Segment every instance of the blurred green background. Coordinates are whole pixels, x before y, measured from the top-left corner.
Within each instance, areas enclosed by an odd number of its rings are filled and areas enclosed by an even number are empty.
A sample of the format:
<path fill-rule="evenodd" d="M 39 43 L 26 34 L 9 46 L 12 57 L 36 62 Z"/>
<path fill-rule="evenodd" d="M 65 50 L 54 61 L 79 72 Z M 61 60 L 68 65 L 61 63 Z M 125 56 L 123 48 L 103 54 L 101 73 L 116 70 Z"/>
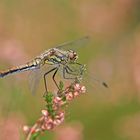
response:
<path fill-rule="evenodd" d="M 98 85 L 95 91 L 91 86 L 86 94 L 72 102 L 67 110 L 68 114 L 64 126 L 62 126 L 53 132 L 47 132 L 40 137 L 41 140 L 68 140 L 73 136 L 72 140 L 140 140 L 140 67 L 140 0 L 72 0 L 70 1 L 62 0 L 2 0 L 0 2 L 0 68 L 1 70 L 24 63 L 31 59 L 45 50 L 60 43 L 76 39 L 86 35 L 90 35 L 90 42 L 79 50 L 79 61 L 88 65 L 90 73 L 95 73 L 99 79 L 103 79 L 108 82 L 110 87 L 109 94 L 104 93 L 103 90 L 98 89 Z M 27 124 L 31 125 L 39 118 L 41 109 L 44 107 L 44 102 L 42 96 L 44 89 L 41 85 L 36 96 L 32 96 L 28 87 L 28 74 L 21 73 L 0 80 L 0 139 L 5 140 L 9 139 L 16 140 L 22 139 L 22 125 Z M 87 81 L 88 83 L 92 85 L 91 81 Z"/>

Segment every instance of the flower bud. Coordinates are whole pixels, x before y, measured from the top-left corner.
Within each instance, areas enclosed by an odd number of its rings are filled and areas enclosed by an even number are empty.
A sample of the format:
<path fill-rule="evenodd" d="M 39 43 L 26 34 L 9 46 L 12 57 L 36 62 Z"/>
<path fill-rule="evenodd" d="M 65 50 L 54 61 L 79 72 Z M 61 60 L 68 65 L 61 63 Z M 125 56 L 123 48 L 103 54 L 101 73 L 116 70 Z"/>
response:
<path fill-rule="evenodd" d="M 79 91 L 78 93 L 77 91 L 73 93 L 75 97 L 79 96 Z"/>
<path fill-rule="evenodd" d="M 57 104 L 59 102 L 62 100 L 60 97 L 55 97 L 53 100 L 53 102 Z"/>
<path fill-rule="evenodd" d="M 73 98 L 73 94 L 71 92 L 66 95 L 66 100 L 71 101 Z"/>
<path fill-rule="evenodd" d="M 81 87 L 80 88 L 80 83 L 79 85 L 78 83 L 74 85 L 74 89 L 77 91 L 79 91 Z"/>
<path fill-rule="evenodd" d="M 26 125 L 24 127 L 23 125 L 23 130 L 26 134 L 27 133 L 30 131 L 30 127 Z"/>
<path fill-rule="evenodd" d="M 48 115 L 48 111 L 47 110 L 43 110 L 41 111 L 44 116 L 47 117 Z"/>
<path fill-rule="evenodd" d="M 86 92 L 86 87 L 84 86 L 81 87 L 81 92 L 84 93 Z"/>

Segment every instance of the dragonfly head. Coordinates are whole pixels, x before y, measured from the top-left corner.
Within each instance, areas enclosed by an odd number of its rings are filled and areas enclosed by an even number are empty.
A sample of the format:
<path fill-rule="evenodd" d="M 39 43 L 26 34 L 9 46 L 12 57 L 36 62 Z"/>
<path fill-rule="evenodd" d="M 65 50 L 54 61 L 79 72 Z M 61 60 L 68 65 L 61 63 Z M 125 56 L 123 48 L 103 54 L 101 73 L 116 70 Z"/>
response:
<path fill-rule="evenodd" d="M 73 62 L 77 60 L 78 58 L 78 56 L 76 52 L 72 50 L 69 50 L 68 52 L 68 56 L 69 60 Z"/>

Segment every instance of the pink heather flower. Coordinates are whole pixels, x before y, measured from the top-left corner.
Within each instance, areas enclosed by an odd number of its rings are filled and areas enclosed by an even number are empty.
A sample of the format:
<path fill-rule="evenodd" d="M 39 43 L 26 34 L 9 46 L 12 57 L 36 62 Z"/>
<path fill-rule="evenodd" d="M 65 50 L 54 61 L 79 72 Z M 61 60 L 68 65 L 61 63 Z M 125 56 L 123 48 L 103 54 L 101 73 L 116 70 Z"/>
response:
<path fill-rule="evenodd" d="M 58 124 L 57 120 L 54 120 L 53 124 L 56 126 L 58 126 Z"/>
<path fill-rule="evenodd" d="M 54 127 L 53 123 L 47 123 L 45 127 L 47 129 L 45 130 L 50 130 L 54 128 Z"/>
<path fill-rule="evenodd" d="M 53 124 L 53 120 L 51 118 L 47 118 L 43 124 L 42 127 L 43 130 L 48 130 L 53 129 L 54 125 Z"/>
<path fill-rule="evenodd" d="M 59 125 L 64 121 L 65 113 L 61 111 L 58 115 L 55 116 L 55 119 L 53 123 L 54 123 L 54 125 L 58 126 Z"/>
<path fill-rule="evenodd" d="M 44 125 L 46 126 L 46 130 L 50 130 L 54 128 L 54 126 L 53 122 L 48 122 Z"/>
<path fill-rule="evenodd" d="M 77 92 L 72 93 L 74 94 L 74 98 L 75 97 L 79 96 L 79 92 L 75 91 Z"/>
<path fill-rule="evenodd" d="M 82 86 L 78 83 L 77 82 L 74 86 L 75 93 L 76 91 L 78 92 L 73 94 L 76 96 L 78 96 L 78 93 L 85 93 L 86 91 L 86 90 L 85 86 Z"/>
<path fill-rule="evenodd" d="M 66 100 L 71 101 L 73 99 L 73 95 L 72 92 L 69 92 L 66 96 Z"/>
<path fill-rule="evenodd" d="M 47 110 L 43 110 L 41 111 L 44 116 L 47 117 L 49 116 L 47 115 L 49 115 Z"/>
<path fill-rule="evenodd" d="M 44 123 L 41 127 L 42 130 L 46 130 L 45 125 L 44 127 Z"/>
<path fill-rule="evenodd" d="M 60 118 L 64 117 L 64 112 L 60 112 L 59 117 L 60 115 Z"/>
<path fill-rule="evenodd" d="M 24 129 L 23 130 L 28 132 L 28 135 L 30 138 L 31 134 L 41 131 L 50 130 L 51 130 L 55 128 L 55 127 L 59 125 L 64 121 L 65 117 L 65 113 L 63 107 L 62 109 L 62 105 L 63 105 L 69 101 L 73 100 L 76 97 L 80 95 L 80 93 L 84 93 L 86 90 L 85 86 L 82 86 L 78 83 L 74 84 L 72 84 L 63 91 L 66 98 L 66 101 L 62 99 L 64 97 L 58 97 L 58 96 L 53 97 L 52 107 L 55 114 L 56 115 L 52 117 L 51 113 L 50 115 L 49 113 L 46 109 L 41 111 L 42 112 L 42 116 L 41 117 L 35 124 L 32 128 L 27 127 L 29 126 L 24 126 Z M 71 92 L 71 88 L 73 89 Z"/>
<path fill-rule="evenodd" d="M 62 106 L 67 103 L 64 101 L 62 101 L 58 104 L 61 106 Z"/>
<path fill-rule="evenodd" d="M 65 114 L 64 112 L 60 112 L 59 117 L 61 118 L 59 118 L 62 122 L 64 120 Z"/>
<path fill-rule="evenodd" d="M 63 122 L 65 117 L 64 115 L 61 119 L 60 117 L 60 121 Z"/>
<path fill-rule="evenodd" d="M 60 119 L 55 119 L 53 123 L 53 124 L 57 126 L 61 124 L 62 123 Z"/>
<path fill-rule="evenodd" d="M 52 123 L 53 122 L 52 118 L 48 117 L 50 118 L 46 117 L 44 119 L 46 124 Z"/>
<path fill-rule="evenodd" d="M 23 130 L 26 134 L 30 131 L 30 127 L 26 125 L 24 127 L 23 125 Z"/>
<path fill-rule="evenodd" d="M 86 92 L 86 87 L 84 86 L 81 87 L 81 92 L 84 93 Z"/>
<path fill-rule="evenodd" d="M 52 123 L 53 122 L 52 118 L 48 118 L 47 123 Z"/>
<path fill-rule="evenodd" d="M 56 114 L 55 119 L 59 119 L 60 117 L 61 116 L 57 115 Z"/>
<path fill-rule="evenodd" d="M 55 104 L 54 105 L 54 109 L 56 105 L 58 107 L 59 105 L 59 107 L 65 104 L 65 102 L 59 97 L 55 97 L 53 100 L 53 101 Z"/>
<path fill-rule="evenodd" d="M 79 83 L 76 83 L 74 86 L 74 90 L 79 91 L 81 87 Z"/>
<path fill-rule="evenodd" d="M 53 102 L 57 104 L 58 103 L 62 100 L 60 97 L 55 97 L 53 100 Z"/>

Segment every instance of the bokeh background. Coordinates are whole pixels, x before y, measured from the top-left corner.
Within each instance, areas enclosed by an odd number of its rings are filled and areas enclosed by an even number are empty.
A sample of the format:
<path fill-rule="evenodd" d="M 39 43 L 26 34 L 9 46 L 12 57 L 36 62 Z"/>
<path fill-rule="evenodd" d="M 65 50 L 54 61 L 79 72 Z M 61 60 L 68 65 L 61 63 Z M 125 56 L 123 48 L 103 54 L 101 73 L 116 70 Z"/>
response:
<path fill-rule="evenodd" d="M 72 0 L 70 1 L 62 0 L 2 0 L 0 2 L 0 69 L 5 69 L 15 65 L 18 65 L 26 62 L 43 51 L 51 47 L 63 42 L 76 39 L 86 35 L 90 35 L 90 43 L 79 49 L 79 61 L 88 65 L 90 73 L 95 73 L 99 79 L 103 79 L 109 83 L 109 93 L 101 92 L 100 87 L 95 90 L 90 87 L 86 94 L 72 102 L 67 110 L 68 114 L 65 123 L 55 130 L 51 132 L 47 132 L 40 137 L 41 140 L 97 140 L 140 140 L 140 0 Z M 44 90 L 42 85 L 39 89 L 38 93 L 33 97 L 28 87 L 28 74 L 23 74 L 23 73 L 0 79 L 0 140 L 17 140 L 24 139 L 22 131 L 22 127 L 25 123 L 31 125 L 39 118 L 41 109 L 44 107 L 44 102 L 42 96 Z M 90 81 L 86 81 L 91 85 L 94 84 Z"/>

